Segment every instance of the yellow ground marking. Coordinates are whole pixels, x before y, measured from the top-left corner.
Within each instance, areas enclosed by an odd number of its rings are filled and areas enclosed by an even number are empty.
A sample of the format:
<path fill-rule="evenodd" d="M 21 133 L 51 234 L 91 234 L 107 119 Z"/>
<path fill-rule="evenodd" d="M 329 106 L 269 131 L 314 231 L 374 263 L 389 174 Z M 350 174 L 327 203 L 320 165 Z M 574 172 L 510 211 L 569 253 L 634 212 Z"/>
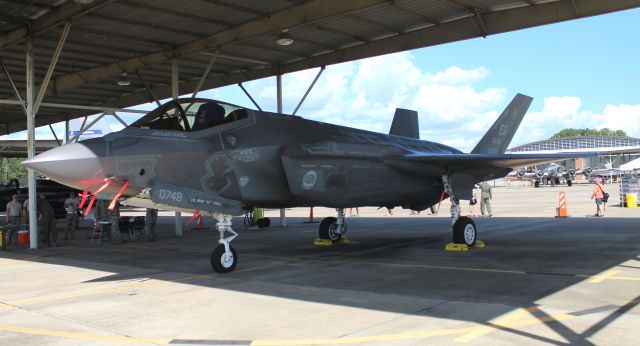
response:
<path fill-rule="evenodd" d="M 131 336 L 109 335 L 105 335 L 85 333 L 75 332 L 68 332 L 33 328 L 4 325 L 0 324 L 0 330 L 10 332 L 33 335 L 51 336 L 75 339 L 101 341 L 115 342 L 138 343 L 147 343 L 168 344 L 172 339 L 140 338 L 130 337 Z"/>
<path fill-rule="evenodd" d="M 389 266 L 413 267 L 416 268 L 439 269 L 450 270 L 469 271 L 486 272 L 500 273 L 513 274 L 527 274 L 523 271 L 509 270 L 496 269 L 474 268 L 457 267 L 449 266 L 430 265 L 416 264 L 387 263 L 383 262 L 356 262 L 362 264 L 371 264 Z"/>
<path fill-rule="evenodd" d="M 426 338 L 430 337 L 472 333 L 485 330 L 486 326 L 471 327 L 444 329 L 428 331 L 356 337 L 339 338 L 297 339 L 276 339 L 254 340 L 251 344 L 252 346 L 287 345 L 310 345 L 333 344 L 350 344 Z M 87 340 L 122 342 L 133 343 L 140 343 L 144 342 L 162 344 L 168 344 L 173 340 L 168 338 L 141 338 L 129 336 L 95 334 L 76 332 L 71 332 L 23 327 L 0 324 L 0 330 L 10 332 L 33 335 L 38 335 Z M 492 330 L 512 328 L 540 324 L 549 321 L 556 321 L 562 319 L 570 318 L 575 316 L 561 313 L 541 318 L 532 318 L 521 321 L 512 321 L 523 316 L 522 315 L 525 311 L 516 312 L 516 316 L 509 316 L 502 321 L 503 325 L 494 325 Z"/>
<path fill-rule="evenodd" d="M 590 281 L 588 282 L 593 283 L 599 283 L 609 278 L 611 278 L 613 277 L 621 271 L 619 270 L 614 270 L 616 269 L 608 271 L 601 275 L 596 275 L 591 277 L 594 278 Z"/>
<path fill-rule="evenodd" d="M 524 275 L 529 274 L 525 271 L 479 268 L 471 268 L 433 265 L 401 263 L 377 262 L 367 262 L 359 261 L 352 263 L 363 264 L 368 264 L 386 266 L 394 266 L 407 267 L 431 269 L 453 270 L 464 271 L 485 272 L 498 273 Z M 602 275 L 586 275 L 576 274 L 573 276 L 580 278 L 584 278 L 596 280 L 601 280 L 599 281 L 589 281 L 592 282 L 600 282 L 606 279 L 609 280 L 617 280 L 640 281 L 640 277 L 614 276 L 620 272 L 620 270 L 612 270 Z"/>
<path fill-rule="evenodd" d="M 538 306 L 533 306 L 525 309 L 521 308 L 514 311 L 494 321 L 489 322 L 494 325 L 502 326 L 506 324 L 510 324 L 528 315 L 532 312 L 538 310 Z M 496 328 L 491 326 L 481 326 L 472 332 L 468 333 L 457 338 L 453 341 L 464 343 L 472 341 L 491 332 L 496 330 Z"/>

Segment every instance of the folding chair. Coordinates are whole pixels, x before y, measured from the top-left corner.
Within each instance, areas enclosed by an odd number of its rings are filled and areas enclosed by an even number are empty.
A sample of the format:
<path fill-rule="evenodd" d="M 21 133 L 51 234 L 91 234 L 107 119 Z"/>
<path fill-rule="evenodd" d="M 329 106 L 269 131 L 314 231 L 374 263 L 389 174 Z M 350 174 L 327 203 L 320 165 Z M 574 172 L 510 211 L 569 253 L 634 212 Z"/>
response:
<path fill-rule="evenodd" d="M 125 231 L 129 233 L 130 240 L 132 241 L 137 239 L 135 231 L 132 231 L 133 227 L 132 228 L 133 224 L 131 222 L 130 217 L 126 216 L 119 218 L 119 224 L 120 232 L 124 232 Z"/>

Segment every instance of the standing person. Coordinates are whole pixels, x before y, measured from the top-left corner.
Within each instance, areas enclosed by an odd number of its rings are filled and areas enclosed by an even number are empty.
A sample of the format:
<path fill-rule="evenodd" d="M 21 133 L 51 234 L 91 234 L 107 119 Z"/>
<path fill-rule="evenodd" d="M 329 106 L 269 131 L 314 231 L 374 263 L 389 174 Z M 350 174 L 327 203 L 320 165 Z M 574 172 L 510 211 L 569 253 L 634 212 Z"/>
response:
<path fill-rule="evenodd" d="M 480 210 L 481 208 L 481 213 L 484 217 L 484 215 L 488 214 L 489 217 L 493 216 L 492 215 L 490 200 L 492 199 L 492 188 L 490 184 L 489 185 L 486 181 L 479 184 L 479 187 L 481 191 L 481 203 Z M 485 207 L 486 209 L 486 214 L 485 213 Z"/>
<path fill-rule="evenodd" d="M 595 198 L 596 206 L 596 214 L 593 216 L 600 217 L 604 216 L 604 211 L 600 209 L 602 205 L 605 197 L 605 193 L 604 187 L 600 178 L 595 178 L 593 182 L 597 186 L 595 186 L 592 194 L 591 199 Z"/>
<path fill-rule="evenodd" d="M 78 226 L 78 210 L 79 200 L 72 191 L 68 197 L 64 202 L 64 207 L 66 211 L 66 216 L 65 233 L 64 240 L 75 239 L 75 232 Z"/>
<path fill-rule="evenodd" d="M 352 212 L 354 208 L 349 208 L 349 216 L 354 216 L 352 213 Z M 355 207 L 356 211 L 356 215 L 355 216 L 358 216 L 359 215 L 359 211 L 358 207 Z"/>
<path fill-rule="evenodd" d="M 120 244 L 124 243 L 119 227 L 119 222 L 120 214 L 119 210 L 120 204 L 117 200 L 113 210 L 107 210 L 108 218 L 111 223 L 111 237 L 114 244 Z M 106 200 L 105 203 L 106 206 Z"/>
<path fill-rule="evenodd" d="M 155 227 L 157 222 L 158 210 L 153 208 L 147 208 L 146 210 L 145 221 L 145 234 L 148 240 L 153 242 L 156 236 Z"/>
<path fill-rule="evenodd" d="M 476 184 L 472 190 L 472 196 L 470 200 L 469 205 L 470 216 L 478 216 L 476 208 L 476 206 L 478 199 L 477 200 L 478 196 L 477 190 L 478 186 Z"/>
<path fill-rule="evenodd" d="M 40 197 L 37 201 L 37 210 L 39 215 L 38 219 L 41 226 L 43 234 L 47 235 L 48 243 L 48 247 L 57 247 L 57 232 L 55 222 L 55 214 L 54 210 L 49 202 L 45 198 L 45 194 L 40 194 Z"/>
<path fill-rule="evenodd" d="M 21 222 L 22 204 L 17 200 L 18 196 L 14 194 L 11 201 L 7 204 L 6 209 L 6 220 L 8 227 L 8 232 L 7 243 L 10 244 L 12 243 L 12 239 L 16 236 L 17 231 Z"/>

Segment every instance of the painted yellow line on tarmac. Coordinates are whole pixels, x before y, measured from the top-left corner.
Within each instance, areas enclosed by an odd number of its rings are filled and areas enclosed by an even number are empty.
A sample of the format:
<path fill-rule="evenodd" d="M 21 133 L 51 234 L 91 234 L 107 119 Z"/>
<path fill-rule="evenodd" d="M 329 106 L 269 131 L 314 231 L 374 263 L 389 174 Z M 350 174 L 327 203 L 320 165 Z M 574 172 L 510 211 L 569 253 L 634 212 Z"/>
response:
<path fill-rule="evenodd" d="M 75 332 L 68 332 L 52 330 L 4 325 L 0 324 L 0 330 L 10 332 L 33 335 L 61 337 L 71 339 L 102 341 L 115 342 L 138 343 L 145 343 L 168 344 L 172 339 L 141 338 L 137 338 L 128 336 L 112 335 L 105 335 Z"/>
<path fill-rule="evenodd" d="M 253 340 L 249 345 L 256 346 L 293 345 L 316 345 L 339 344 L 354 344 L 387 341 L 394 341 L 416 339 L 441 336 L 476 333 L 484 332 L 485 328 L 491 328 L 491 331 L 496 330 L 534 325 L 574 317 L 574 316 L 562 313 L 542 318 L 532 318 L 521 321 L 511 321 L 522 317 L 523 312 L 516 312 L 516 315 L 502 321 L 504 325 L 456 328 L 406 333 L 376 335 L 372 336 L 337 338 L 293 339 L 275 339 Z M 23 327 L 0 324 L 1 331 L 33 335 L 49 336 L 83 340 L 106 341 L 129 343 L 144 343 L 168 344 L 174 339 L 164 338 L 143 338 L 128 336 L 95 334 L 76 332 L 71 332 Z M 233 340 L 222 340 L 227 344 L 232 344 Z M 195 342 L 199 340 L 189 340 Z"/>
<path fill-rule="evenodd" d="M 524 309 L 520 308 L 494 321 L 489 322 L 493 325 L 497 325 L 501 326 L 506 324 L 510 324 L 526 316 L 530 315 L 531 312 L 538 310 L 538 306 L 534 306 Z M 482 326 L 471 332 L 454 339 L 455 342 L 465 343 L 470 342 L 474 340 L 491 332 L 496 330 L 496 328 L 492 326 Z"/>
<path fill-rule="evenodd" d="M 384 262 L 356 262 L 362 264 L 371 264 L 387 266 L 394 266 L 409 267 L 420 268 L 435 269 L 454 270 L 465 271 L 486 272 L 499 273 L 514 274 L 518 274 L 522 275 L 527 273 L 525 271 L 507 270 L 495 269 L 473 268 L 446 266 L 433 265 L 413 264 L 392 263 Z"/>
<path fill-rule="evenodd" d="M 597 275 L 591 277 L 594 278 L 588 282 L 592 283 L 599 283 L 609 278 L 611 278 L 613 277 L 621 271 L 619 270 L 614 270 L 616 269 L 608 271 L 601 275 Z"/>
<path fill-rule="evenodd" d="M 385 341 L 393 341 L 424 338 L 437 336 L 441 336 L 472 333 L 484 330 L 485 326 L 473 327 L 435 330 L 431 331 L 409 333 L 391 334 L 362 337 L 352 337 L 332 339 L 307 339 L 275 340 L 254 340 L 250 346 L 298 345 L 313 345 L 336 344 L 348 344 L 365 343 Z M 508 323 L 493 326 L 492 330 L 496 330 L 542 324 L 546 322 L 576 317 L 571 315 L 561 313 L 541 318 L 532 318 L 525 320 Z"/>
<path fill-rule="evenodd" d="M 495 273 L 512 274 L 521 275 L 533 274 L 538 275 L 545 275 L 545 273 L 532 273 L 524 271 L 480 268 L 472 268 L 434 265 L 418 264 L 400 263 L 378 262 L 369 262 L 359 261 L 357 262 L 350 262 L 350 263 L 378 265 L 385 266 L 393 266 L 408 267 L 430 269 L 455 270 L 460 271 L 484 272 Z M 595 275 L 567 274 L 568 277 L 574 277 L 592 279 L 590 282 L 595 283 L 607 280 L 617 280 L 640 281 L 640 277 L 626 277 L 614 276 L 620 272 L 619 270 L 612 270 L 602 275 Z M 554 275 L 554 273 L 548 273 L 548 275 Z"/>

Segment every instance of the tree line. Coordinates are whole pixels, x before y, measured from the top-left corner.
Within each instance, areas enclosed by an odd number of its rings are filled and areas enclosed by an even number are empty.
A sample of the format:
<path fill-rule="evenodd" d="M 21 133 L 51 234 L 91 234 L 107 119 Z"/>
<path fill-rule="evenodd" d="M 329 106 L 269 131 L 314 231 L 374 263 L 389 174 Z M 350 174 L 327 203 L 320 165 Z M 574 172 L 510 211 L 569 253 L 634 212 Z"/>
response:
<path fill-rule="evenodd" d="M 608 128 L 596 129 L 588 129 L 590 128 L 580 129 L 568 128 L 562 130 L 550 137 L 550 139 L 556 139 L 570 137 L 588 137 L 592 136 L 611 137 L 629 137 L 623 130 L 612 130 Z"/>

